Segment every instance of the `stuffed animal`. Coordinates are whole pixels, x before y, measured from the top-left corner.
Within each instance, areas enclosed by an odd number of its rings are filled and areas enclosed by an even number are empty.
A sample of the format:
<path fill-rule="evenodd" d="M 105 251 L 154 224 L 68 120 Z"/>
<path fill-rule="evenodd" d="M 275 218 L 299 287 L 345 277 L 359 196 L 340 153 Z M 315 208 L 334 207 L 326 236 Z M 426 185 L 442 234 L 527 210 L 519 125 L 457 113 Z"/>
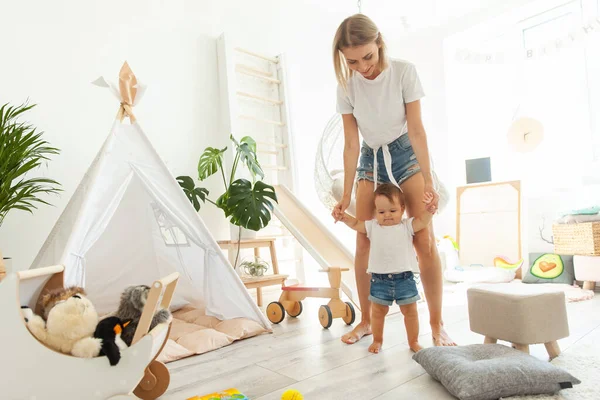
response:
<path fill-rule="evenodd" d="M 44 294 L 41 298 L 41 313 L 42 318 L 47 321 L 50 310 L 59 302 L 66 300 L 76 294 L 84 295 L 85 296 L 87 295 L 84 289 L 76 286 L 64 288 L 59 288 L 51 290 Z"/>
<path fill-rule="evenodd" d="M 131 346 L 139 322 L 150 291 L 150 287 L 146 285 L 138 285 L 128 287 L 123 291 L 118 309 L 115 315 L 122 320 L 131 322 L 123 329 L 121 337 L 128 346 Z M 171 313 L 166 309 L 160 309 L 154 315 L 149 328 L 151 330 L 157 325 L 164 322 L 168 322 L 171 318 Z"/>
<path fill-rule="evenodd" d="M 150 287 L 145 285 L 138 285 L 128 287 L 123 291 L 118 309 L 114 315 L 124 321 L 131 321 L 123 330 L 121 337 L 128 346 L 131 346 L 134 336 L 142 314 L 143 309 L 146 303 L 150 289 Z M 160 323 L 168 322 L 171 318 L 171 314 L 169 310 L 165 309 L 160 309 L 154 315 L 149 329 L 151 330 Z"/>
<path fill-rule="evenodd" d="M 90 358 L 98 356 L 101 349 L 101 339 L 93 338 L 93 334 L 98 322 L 98 314 L 91 301 L 82 294 L 75 294 L 65 300 L 56 302 L 50 310 L 46 322 L 38 315 L 32 314 L 26 316 L 28 328 L 37 339 L 51 348 L 65 354 L 70 354 L 77 357 Z"/>
<path fill-rule="evenodd" d="M 107 356 L 108 359 L 111 366 L 117 365 L 121 357 L 120 352 L 128 347 L 125 342 L 121 338 L 121 334 L 124 328 L 129 325 L 130 321 L 123 322 L 117 317 L 112 316 L 104 319 L 99 322 L 96 328 L 93 337 L 102 340 L 100 356 Z"/>

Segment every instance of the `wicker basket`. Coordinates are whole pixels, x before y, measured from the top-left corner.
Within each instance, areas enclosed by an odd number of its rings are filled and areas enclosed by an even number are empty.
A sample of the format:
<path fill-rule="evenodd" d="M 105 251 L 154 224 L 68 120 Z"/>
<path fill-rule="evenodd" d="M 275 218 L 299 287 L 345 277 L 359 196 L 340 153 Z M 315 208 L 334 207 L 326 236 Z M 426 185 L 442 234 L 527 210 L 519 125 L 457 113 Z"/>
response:
<path fill-rule="evenodd" d="M 569 224 L 554 224 L 552 228 L 554 237 L 554 251 L 556 254 L 569 255 L 575 255 L 600 256 L 600 221 L 597 222 L 593 222 Z"/>

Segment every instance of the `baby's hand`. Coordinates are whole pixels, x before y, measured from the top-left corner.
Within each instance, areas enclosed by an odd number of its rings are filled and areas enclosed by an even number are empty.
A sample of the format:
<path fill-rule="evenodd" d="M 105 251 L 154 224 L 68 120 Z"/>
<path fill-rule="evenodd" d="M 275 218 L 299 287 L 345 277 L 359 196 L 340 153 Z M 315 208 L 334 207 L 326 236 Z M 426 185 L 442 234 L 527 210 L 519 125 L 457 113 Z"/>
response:
<path fill-rule="evenodd" d="M 424 192 L 424 197 L 423 202 L 428 205 L 433 201 L 434 197 L 431 193 L 427 192 L 425 194 Z"/>
<path fill-rule="evenodd" d="M 343 213 L 341 213 L 337 210 L 334 209 L 332 213 L 332 215 L 334 219 L 335 223 L 336 223 L 343 220 Z"/>
<path fill-rule="evenodd" d="M 437 210 L 435 206 L 430 203 L 433 201 L 434 197 L 431 193 L 427 192 L 425 194 L 424 192 L 424 197 L 423 201 L 426 205 L 426 209 L 429 213 L 434 214 L 435 214 Z"/>

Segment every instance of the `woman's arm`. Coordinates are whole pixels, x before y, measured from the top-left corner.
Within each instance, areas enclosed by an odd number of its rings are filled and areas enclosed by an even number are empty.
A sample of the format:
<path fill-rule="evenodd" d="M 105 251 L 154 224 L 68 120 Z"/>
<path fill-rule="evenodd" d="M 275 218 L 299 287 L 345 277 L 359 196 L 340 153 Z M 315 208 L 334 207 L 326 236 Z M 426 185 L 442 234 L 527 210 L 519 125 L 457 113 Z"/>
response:
<path fill-rule="evenodd" d="M 342 114 L 342 117 L 344 129 L 344 151 L 343 155 L 344 161 L 344 190 L 343 197 L 349 202 L 351 198 L 354 181 L 356 174 L 356 169 L 360 152 L 360 145 L 357 122 L 353 114 Z"/>

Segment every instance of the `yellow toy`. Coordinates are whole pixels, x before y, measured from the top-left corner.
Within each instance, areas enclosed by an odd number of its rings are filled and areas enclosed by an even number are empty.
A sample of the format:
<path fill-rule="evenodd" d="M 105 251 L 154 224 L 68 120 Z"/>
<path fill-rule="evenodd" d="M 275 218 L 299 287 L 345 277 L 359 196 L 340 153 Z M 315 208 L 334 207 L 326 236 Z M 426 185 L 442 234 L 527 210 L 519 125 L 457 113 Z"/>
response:
<path fill-rule="evenodd" d="M 302 394 L 298 391 L 294 389 L 290 389 L 283 393 L 281 400 L 302 400 L 304 399 Z"/>
<path fill-rule="evenodd" d="M 224 399 L 228 400 L 232 399 L 241 400 L 250 400 L 235 388 L 231 388 L 217 393 L 214 393 L 200 397 L 201 396 L 196 396 L 186 399 L 189 400 L 215 400 Z"/>
<path fill-rule="evenodd" d="M 501 256 L 496 256 L 493 261 L 495 267 L 507 269 L 511 270 L 513 269 L 515 270 L 519 268 L 523 265 L 524 259 L 522 258 L 516 262 L 511 262 L 508 258 Z"/>

